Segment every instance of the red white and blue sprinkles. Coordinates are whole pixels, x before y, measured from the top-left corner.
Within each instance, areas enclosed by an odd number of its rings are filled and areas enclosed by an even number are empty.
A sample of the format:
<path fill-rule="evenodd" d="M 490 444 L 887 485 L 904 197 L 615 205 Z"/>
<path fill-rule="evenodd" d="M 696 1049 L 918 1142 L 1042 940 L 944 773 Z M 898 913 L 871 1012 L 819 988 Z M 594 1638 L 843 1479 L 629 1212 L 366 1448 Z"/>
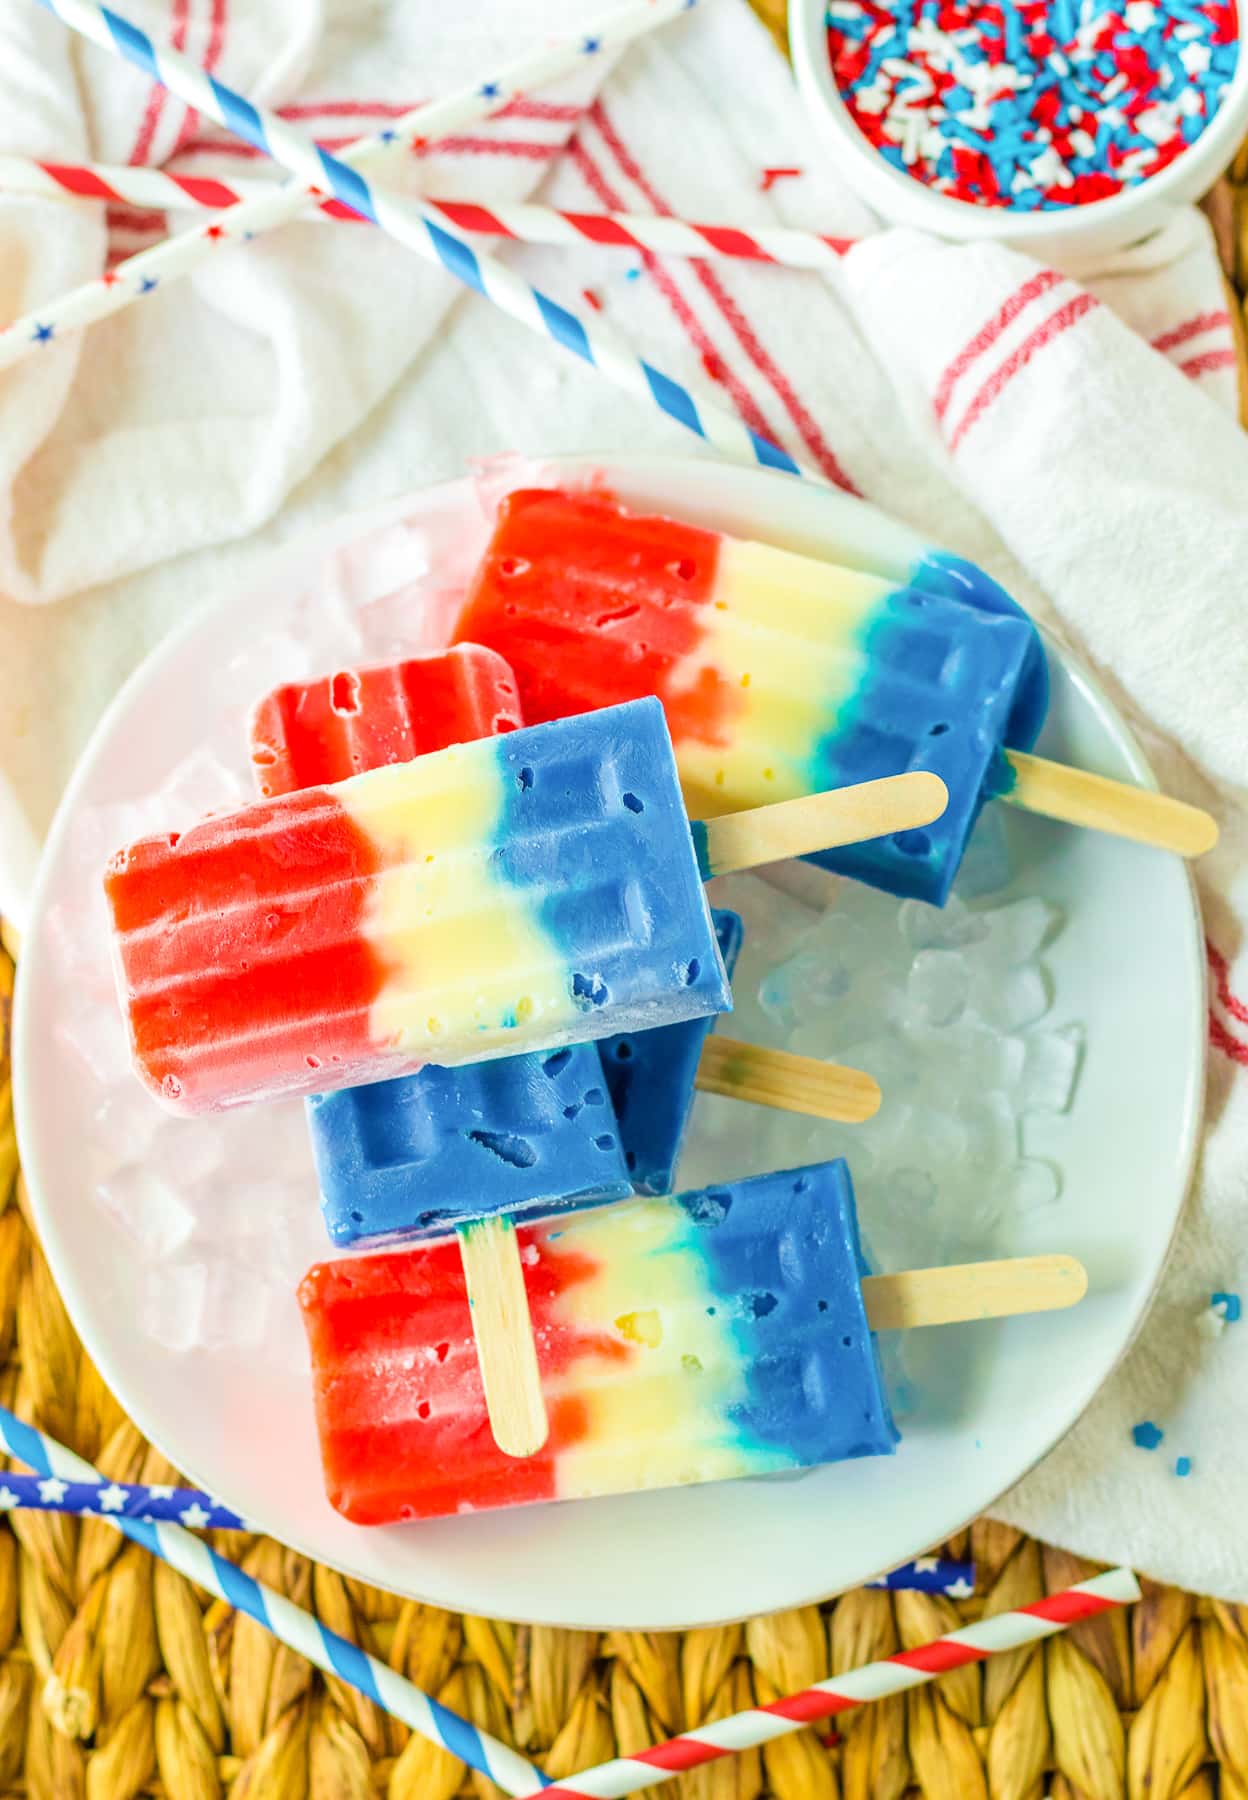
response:
<path fill-rule="evenodd" d="M 952 0 L 828 0 L 827 35 L 833 77 L 856 125 L 883 158 L 911 177 L 948 196 L 979 205 L 1028 211 L 1067 208 L 1109 198 L 1159 173 L 1201 136 L 1222 101 L 1238 59 L 1237 0 L 990 0 L 984 5 Z"/>

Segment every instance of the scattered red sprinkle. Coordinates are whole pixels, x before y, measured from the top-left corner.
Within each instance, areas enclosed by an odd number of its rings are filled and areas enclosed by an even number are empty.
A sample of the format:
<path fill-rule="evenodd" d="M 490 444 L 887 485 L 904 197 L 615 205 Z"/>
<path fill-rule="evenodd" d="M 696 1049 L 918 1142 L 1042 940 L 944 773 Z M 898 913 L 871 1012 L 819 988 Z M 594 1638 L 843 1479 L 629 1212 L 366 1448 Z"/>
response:
<path fill-rule="evenodd" d="M 582 292 L 582 297 L 588 306 L 595 312 L 601 312 L 603 308 L 603 303 L 601 298 L 595 290 L 586 287 Z"/>
<path fill-rule="evenodd" d="M 800 177 L 804 171 L 799 167 L 765 167 L 762 171 L 761 190 L 766 193 L 778 180 Z"/>
<path fill-rule="evenodd" d="M 721 357 L 714 352 L 709 351 L 702 354 L 701 361 L 704 372 L 712 380 L 722 382 L 725 377 L 725 366 Z"/>

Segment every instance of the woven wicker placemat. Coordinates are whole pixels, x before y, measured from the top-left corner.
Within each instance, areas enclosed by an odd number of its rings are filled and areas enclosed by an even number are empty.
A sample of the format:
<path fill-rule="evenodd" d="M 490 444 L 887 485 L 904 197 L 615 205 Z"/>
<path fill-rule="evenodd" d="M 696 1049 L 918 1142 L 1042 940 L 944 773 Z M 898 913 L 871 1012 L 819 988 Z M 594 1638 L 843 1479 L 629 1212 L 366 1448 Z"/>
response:
<path fill-rule="evenodd" d="M 218 1800 L 442 1800 L 499 1791 L 283 1646 L 100 1522 L 10 1511 L 0 1522 L 0 1795 L 46 1800 Z M 813 1730 L 685 1776 L 671 1790 L 689 1800 L 898 1800 L 911 1792 L 936 1800 L 1107 1800 L 1248 1799 L 1248 1611 L 1151 1586 L 1141 1604 L 854 1714 L 830 1742 Z M 968 1601 L 867 1590 L 739 1625 L 674 1634 L 568 1631 L 448 1614 L 346 1579 L 267 1539 L 211 1534 L 223 1553 L 556 1774 L 566 1775 L 718 1717 L 1067 1586 L 1094 1566 L 983 1520 L 948 1546 L 977 1561 L 978 1593 Z M 0 947 L 0 1402 L 75 1448 L 116 1480 L 176 1481 L 175 1471 L 141 1439 L 77 1340 L 31 1226 L 13 1132 L 7 1032 L 15 964 Z"/>
<path fill-rule="evenodd" d="M 438 1800 L 500 1791 L 371 1706 L 100 1523 L 10 1512 L 0 1523 L 0 1800 L 124 1800 L 162 1796 L 171 1800 Z M 813 1730 L 682 1777 L 669 1791 L 690 1800 L 1032 1800 L 1248 1800 L 1248 1610 L 1148 1584 L 1140 1605 L 856 1713 L 828 1743 Z M 1095 1566 L 982 1520 L 948 1546 L 951 1554 L 975 1556 L 979 1589 L 970 1601 L 861 1590 L 832 1601 L 728 1627 L 669 1634 L 564 1631 L 450 1614 L 350 1581 L 266 1539 L 214 1534 L 225 1554 L 560 1776 L 747 1706 L 1069 1585 Z M 140 1437 L 78 1343 L 30 1224 L 12 1126 L 7 1025 L 15 967 L 0 948 L 0 1402 L 72 1446 L 114 1478 L 171 1481 L 176 1473 Z M 1244 369 L 1243 291 L 1248 282 L 1248 147 L 1207 203 L 1220 243 Z M 783 40 L 779 0 L 753 0 Z"/>

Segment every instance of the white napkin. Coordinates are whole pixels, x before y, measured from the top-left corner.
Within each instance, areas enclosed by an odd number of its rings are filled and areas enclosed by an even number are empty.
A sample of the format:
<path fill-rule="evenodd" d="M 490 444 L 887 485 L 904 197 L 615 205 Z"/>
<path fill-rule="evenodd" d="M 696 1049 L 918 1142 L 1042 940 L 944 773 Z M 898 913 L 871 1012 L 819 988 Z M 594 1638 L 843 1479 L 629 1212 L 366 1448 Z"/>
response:
<path fill-rule="evenodd" d="M 586 291 L 652 360 L 688 382 L 710 383 L 754 425 L 816 468 L 987 567 L 1098 672 L 1142 734 L 1169 791 L 1217 808 L 1224 841 L 1198 871 L 1214 958 L 1225 958 L 1225 987 L 1213 997 L 1209 1124 L 1201 1173 L 1163 1289 L 1137 1346 L 1066 1441 L 1000 1505 L 1002 1516 L 1077 1550 L 1228 1597 L 1248 1599 L 1241 1507 L 1248 1453 L 1227 1421 L 1248 1373 L 1248 1321 L 1206 1338 L 1192 1324 L 1211 1290 L 1248 1288 L 1244 1161 L 1248 1132 L 1248 987 L 1245 795 L 1248 749 L 1238 710 L 1248 668 L 1237 593 L 1248 558 L 1248 442 L 1236 428 L 1233 341 L 1210 231 L 1197 212 L 1178 213 L 1165 233 L 1075 280 L 993 247 L 951 248 L 906 232 L 882 232 L 826 170 L 780 57 L 741 0 L 714 0 L 623 59 L 557 164 L 548 150 L 571 132 L 570 106 L 490 125 L 438 166 L 430 188 L 507 199 L 535 186 L 561 206 L 670 209 L 690 219 L 807 225 L 828 233 L 872 235 L 827 278 L 743 265 L 649 265 L 619 253 L 510 250 L 511 259 L 564 299 Z M 363 228 L 306 225 L 224 260 L 187 290 L 167 293 L 3 381 L 0 490 L 0 759 L 32 836 L 41 831 L 87 731 L 127 670 L 193 604 L 249 576 L 270 547 L 320 520 L 462 468 L 466 455 L 501 450 L 681 449 L 679 431 L 475 300 L 455 306 L 454 288 Z M 468 22 L 429 0 L 370 10 L 365 24 L 343 3 L 307 25 L 307 8 L 188 0 L 187 46 L 268 100 L 298 98 L 318 136 L 370 128 L 377 99 L 408 103 L 481 69 L 484 48 L 516 50 L 551 23 L 590 14 L 580 0 L 477 0 Z M 0 22 L 0 147 L 52 155 L 168 156 L 183 136 L 180 167 L 252 172 L 251 160 L 192 147 L 215 134 L 169 102 L 149 131 L 145 84 L 90 53 L 74 67 L 59 25 L 16 6 Z M 104 233 L 96 214 L 15 202 L 0 206 L 4 306 L 12 309 L 100 266 Z M 1200 1485 L 1132 1447 L 1131 1423 L 1181 1413 Z M 11 856 L 8 904 L 23 896 Z"/>

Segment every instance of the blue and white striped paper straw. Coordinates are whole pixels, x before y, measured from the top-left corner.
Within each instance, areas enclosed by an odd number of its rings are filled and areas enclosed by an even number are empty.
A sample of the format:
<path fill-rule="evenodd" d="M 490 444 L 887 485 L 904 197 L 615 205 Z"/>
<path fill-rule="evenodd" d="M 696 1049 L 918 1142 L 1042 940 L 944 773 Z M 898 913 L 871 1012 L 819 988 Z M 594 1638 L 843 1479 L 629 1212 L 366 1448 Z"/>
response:
<path fill-rule="evenodd" d="M 589 321 L 537 289 L 492 256 L 476 251 L 423 204 L 372 185 L 357 168 L 320 147 L 314 140 L 268 109 L 258 107 L 172 49 L 155 45 L 145 32 L 96 0 L 40 0 L 74 30 L 130 62 L 196 109 L 288 168 L 311 188 L 326 192 L 490 300 L 535 333 L 547 337 L 603 373 L 618 386 L 653 405 L 732 460 L 819 478 L 712 398 L 700 396 L 641 357 L 601 321 Z M 21 320 L 0 337 L 0 367 L 55 339 L 57 322 L 46 309 Z M 140 278 L 139 292 L 151 292 L 160 284 L 150 267 Z M 117 285 L 120 269 L 109 278 Z"/>
<path fill-rule="evenodd" d="M 177 1523 L 151 1523 L 101 1510 L 100 1516 L 201 1587 L 247 1615 L 329 1675 L 339 1677 L 416 1732 L 516 1796 L 534 1795 L 550 1784 L 548 1778 L 511 1748 L 464 1720 L 383 1663 L 319 1622 L 314 1616 L 244 1572 Z M 69 1482 L 103 1484 L 104 1478 L 86 1460 L 0 1407 L 0 1435 L 11 1453 L 34 1469 L 37 1476 Z"/>
<path fill-rule="evenodd" d="M 311 201 L 306 184 L 297 179 L 219 212 L 213 221 L 166 240 L 118 264 L 115 268 L 0 331 L 0 368 L 17 361 L 35 348 L 112 314 L 194 269 L 224 243 L 246 241 L 304 213 Z M 338 151 L 336 161 L 349 167 L 378 159 L 419 142 L 428 142 L 504 110 L 518 95 L 568 74 L 588 59 L 615 50 L 696 5 L 699 0 L 627 0 L 626 4 L 586 24 L 575 33 L 545 43 L 449 95 L 423 105 Z M 105 47 L 117 47 L 111 34 Z"/>
<path fill-rule="evenodd" d="M 246 241 L 305 214 L 313 201 L 305 183 L 296 179 L 220 210 L 206 226 L 199 225 L 122 261 L 105 274 L 0 330 L 0 368 L 14 363 L 38 347 L 113 314 L 193 270 L 225 243 Z M 590 59 L 614 51 L 698 4 L 700 0 L 627 0 L 626 4 L 592 20 L 572 34 L 549 41 L 446 96 L 419 106 L 377 131 L 338 150 L 336 161 L 349 167 L 375 161 L 420 142 L 430 142 L 505 109 L 518 96 L 566 75 Z M 138 170 L 137 179 L 152 178 L 153 171 Z"/>

